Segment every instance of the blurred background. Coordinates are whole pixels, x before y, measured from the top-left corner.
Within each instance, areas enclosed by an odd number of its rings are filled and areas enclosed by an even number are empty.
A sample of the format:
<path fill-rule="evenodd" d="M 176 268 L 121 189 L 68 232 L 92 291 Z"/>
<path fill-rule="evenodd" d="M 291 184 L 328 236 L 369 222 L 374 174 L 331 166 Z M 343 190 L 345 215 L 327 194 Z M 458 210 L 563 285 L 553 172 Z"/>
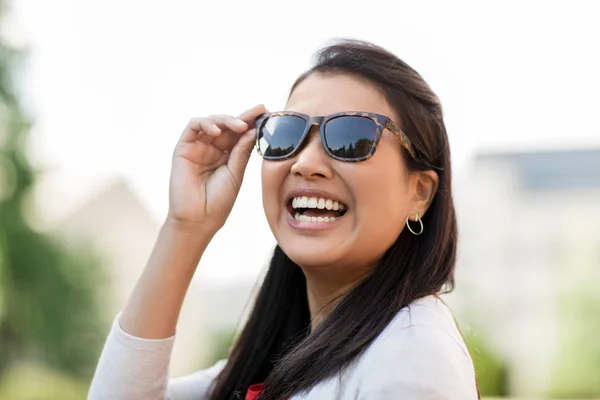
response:
<path fill-rule="evenodd" d="M 333 38 L 348 37 L 369 40 L 394 52 L 422 74 L 442 100 L 453 154 L 455 196 L 461 237 L 456 290 L 447 296 L 474 357 L 482 394 L 488 397 L 523 399 L 600 399 L 600 96 L 600 3 L 596 1 L 369 1 L 308 1 L 294 5 L 268 0 L 250 2 L 150 1 L 0 0 L 0 399 L 83 399 L 109 326 L 125 302 L 146 261 L 166 211 L 171 151 L 189 118 L 214 113 L 236 114 L 260 102 L 272 110 L 283 109 L 290 84 L 310 65 L 312 53 Z M 184 305 L 172 365 L 172 376 L 190 373 L 223 357 L 275 244 L 263 215 L 260 192 L 259 158 L 254 154 L 233 213 L 204 256 Z"/>

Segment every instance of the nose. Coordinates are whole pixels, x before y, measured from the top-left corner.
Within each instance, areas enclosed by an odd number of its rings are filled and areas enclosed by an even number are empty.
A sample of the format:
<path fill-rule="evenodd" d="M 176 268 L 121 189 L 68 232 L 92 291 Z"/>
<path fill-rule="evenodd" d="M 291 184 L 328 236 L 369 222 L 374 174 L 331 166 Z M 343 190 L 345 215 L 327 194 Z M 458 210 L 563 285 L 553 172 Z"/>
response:
<path fill-rule="evenodd" d="M 331 160 L 324 150 L 319 133 L 319 127 L 313 126 L 308 136 L 304 145 L 295 156 L 294 162 L 291 167 L 291 172 L 293 176 L 302 177 L 306 179 L 323 178 L 330 178 L 334 175 L 330 164 Z"/>

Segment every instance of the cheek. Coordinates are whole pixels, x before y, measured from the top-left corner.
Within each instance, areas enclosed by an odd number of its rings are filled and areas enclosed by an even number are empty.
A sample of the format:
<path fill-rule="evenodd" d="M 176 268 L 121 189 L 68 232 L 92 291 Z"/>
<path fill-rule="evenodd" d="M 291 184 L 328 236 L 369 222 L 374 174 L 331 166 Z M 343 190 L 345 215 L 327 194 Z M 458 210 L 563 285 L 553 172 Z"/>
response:
<path fill-rule="evenodd" d="M 390 245 L 395 241 L 402 229 L 405 219 L 409 212 L 410 193 L 407 175 L 399 154 L 382 151 L 378 160 L 361 174 L 360 182 L 356 181 L 357 185 L 353 189 L 356 194 L 357 208 L 357 223 L 361 226 L 362 234 L 369 236 L 375 245 L 378 241 L 383 244 Z"/>
<path fill-rule="evenodd" d="M 273 218 L 280 212 L 280 192 L 286 175 L 284 170 L 285 166 L 281 163 L 263 161 L 261 169 L 262 197 L 265 214 L 270 224 L 273 222 Z"/>
<path fill-rule="evenodd" d="M 408 194 L 405 182 L 400 177 L 387 175 L 373 176 L 364 183 L 364 189 L 357 189 L 361 196 L 357 198 L 359 216 L 362 223 L 371 227 L 380 232 L 385 231 L 403 221 L 406 216 L 407 200 Z"/>

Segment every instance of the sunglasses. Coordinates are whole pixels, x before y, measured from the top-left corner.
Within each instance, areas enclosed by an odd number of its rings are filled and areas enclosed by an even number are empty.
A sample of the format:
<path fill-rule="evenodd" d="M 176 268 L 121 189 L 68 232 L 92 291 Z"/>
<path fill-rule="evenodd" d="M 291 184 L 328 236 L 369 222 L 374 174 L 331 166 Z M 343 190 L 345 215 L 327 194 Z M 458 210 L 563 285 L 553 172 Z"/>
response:
<path fill-rule="evenodd" d="M 294 156 L 302 146 L 313 125 L 319 126 L 322 145 L 326 153 L 334 159 L 349 162 L 357 162 L 367 160 L 374 154 L 384 129 L 391 131 L 412 157 L 416 159 L 415 151 L 412 143 L 403 131 L 388 117 L 380 114 L 364 112 L 341 112 L 325 116 L 310 116 L 305 114 L 288 111 L 261 114 L 256 120 L 257 137 L 256 142 L 257 151 L 265 160 L 281 160 Z"/>

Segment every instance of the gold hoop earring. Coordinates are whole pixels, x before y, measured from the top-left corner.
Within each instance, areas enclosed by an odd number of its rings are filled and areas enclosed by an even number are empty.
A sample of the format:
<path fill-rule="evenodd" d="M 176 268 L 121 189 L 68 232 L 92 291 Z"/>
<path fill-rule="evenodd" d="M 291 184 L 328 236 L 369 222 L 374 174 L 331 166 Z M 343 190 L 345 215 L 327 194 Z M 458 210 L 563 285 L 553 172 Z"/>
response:
<path fill-rule="evenodd" d="M 419 217 L 419 212 L 416 213 L 415 222 L 420 222 L 420 230 L 419 232 L 415 232 L 411 227 L 410 225 L 409 216 L 406 217 L 406 225 L 410 232 L 415 235 L 417 236 L 422 234 L 424 229 L 424 226 L 422 221 Z"/>

